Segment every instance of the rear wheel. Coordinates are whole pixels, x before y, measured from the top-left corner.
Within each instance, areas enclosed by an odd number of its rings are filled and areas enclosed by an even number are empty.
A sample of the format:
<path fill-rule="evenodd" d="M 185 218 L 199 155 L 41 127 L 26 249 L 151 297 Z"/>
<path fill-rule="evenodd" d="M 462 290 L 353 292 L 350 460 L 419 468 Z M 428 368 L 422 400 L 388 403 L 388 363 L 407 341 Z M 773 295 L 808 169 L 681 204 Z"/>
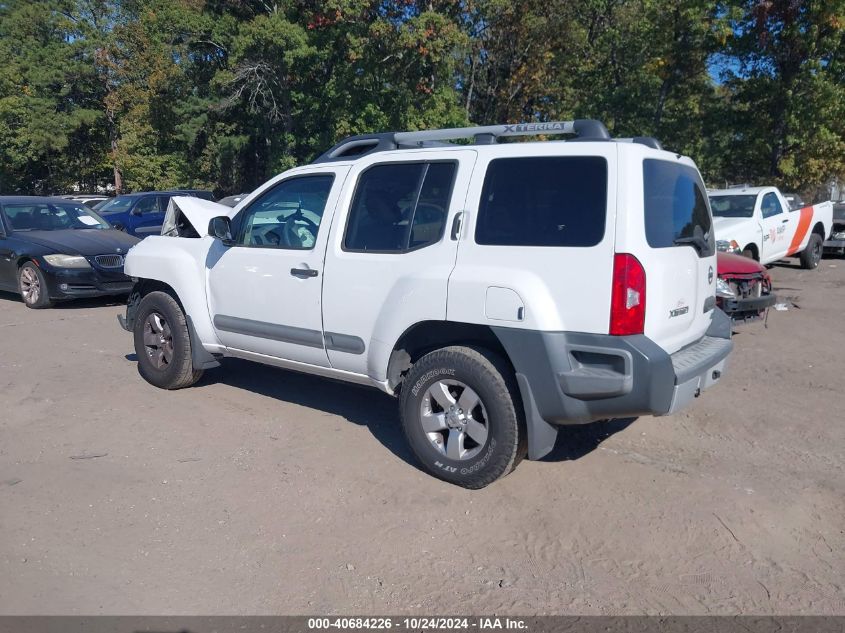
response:
<path fill-rule="evenodd" d="M 26 262 L 20 268 L 18 274 L 18 286 L 22 299 L 27 307 L 34 309 L 50 308 L 53 304 L 50 298 L 46 280 L 41 270 L 32 262 Z"/>
<path fill-rule="evenodd" d="M 823 244 L 821 237 L 816 233 L 811 234 L 806 249 L 800 253 L 800 262 L 803 269 L 814 269 L 818 267 L 822 256 Z"/>
<path fill-rule="evenodd" d="M 749 246 L 744 249 L 741 254 L 745 257 L 756 261 L 758 260 L 754 249 L 753 249 Z"/>
<path fill-rule="evenodd" d="M 412 366 L 403 384 L 400 407 L 403 429 L 412 450 L 425 470 L 436 477 L 463 487 L 474 489 L 482 488 L 510 472 L 525 455 L 526 443 L 516 386 L 512 371 L 502 359 L 485 350 L 454 346 L 432 352 L 423 357 Z"/>
<path fill-rule="evenodd" d="M 147 294 L 141 301 L 134 324 L 133 333 L 139 372 L 145 380 L 158 387 L 165 389 L 180 389 L 194 384 L 202 375 L 202 370 L 194 370 L 192 364 L 191 343 L 185 316 L 179 304 L 167 293 L 158 291 Z"/>

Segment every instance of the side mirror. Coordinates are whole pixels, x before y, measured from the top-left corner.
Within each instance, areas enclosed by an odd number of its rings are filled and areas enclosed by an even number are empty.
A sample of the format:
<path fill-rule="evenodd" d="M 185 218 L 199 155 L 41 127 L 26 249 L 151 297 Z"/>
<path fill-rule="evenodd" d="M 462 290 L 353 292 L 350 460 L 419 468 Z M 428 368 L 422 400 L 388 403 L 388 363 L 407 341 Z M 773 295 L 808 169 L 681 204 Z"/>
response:
<path fill-rule="evenodd" d="M 224 245 L 229 245 L 233 244 L 230 220 L 227 216 L 219 216 L 211 219 L 209 223 L 208 234 L 217 239 L 220 239 Z"/>

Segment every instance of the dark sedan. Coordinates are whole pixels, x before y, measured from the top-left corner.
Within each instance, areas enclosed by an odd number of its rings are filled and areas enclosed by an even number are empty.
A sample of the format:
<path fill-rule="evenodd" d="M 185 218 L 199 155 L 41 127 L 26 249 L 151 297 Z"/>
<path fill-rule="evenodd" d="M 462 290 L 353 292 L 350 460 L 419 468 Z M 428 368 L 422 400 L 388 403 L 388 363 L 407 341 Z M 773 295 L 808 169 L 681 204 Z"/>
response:
<path fill-rule="evenodd" d="M 123 271 L 124 256 L 139 239 L 113 228 L 95 212 L 81 203 L 57 198 L 18 196 L 0 196 L 0 289 L 19 292 L 26 305 L 31 308 L 48 308 L 56 301 L 85 297 L 116 295 L 128 293 L 133 285 Z"/>

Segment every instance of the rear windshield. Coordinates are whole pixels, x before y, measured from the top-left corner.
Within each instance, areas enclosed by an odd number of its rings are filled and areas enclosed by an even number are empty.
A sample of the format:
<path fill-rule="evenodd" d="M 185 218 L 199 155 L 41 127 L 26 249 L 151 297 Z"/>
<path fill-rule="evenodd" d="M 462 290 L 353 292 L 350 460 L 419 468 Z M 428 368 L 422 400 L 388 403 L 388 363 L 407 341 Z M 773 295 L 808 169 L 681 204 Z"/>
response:
<path fill-rule="evenodd" d="M 716 195 L 710 196 L 710 201 L 712 213 L 714 217 L 728 217 L 749 218 L 753 216 L 757 196 L 755 195 Z"/>
<path fill-rule="evenodd" d="M 709 256 L 715 252 L 715 241 L 712 230 L 712 223 L 704 186 L 697 171 L 688 166 L 672 162 L 646 158 L 643 162 L 645 227 L 648 244 L 653 248 L 661 248 L 677 246 L 691 246 L 697 250 L 700 256 Z"/>
<path fill-rule="evenodd" d="M 582 247 L 594 246 L 602 240 L 605 230 L 607 190 L 607 162 L 602 157 L 531 157 L 495 159 L 489 163 L 483 187 L 475 235 L 476 243 L 484 245 Z"/>

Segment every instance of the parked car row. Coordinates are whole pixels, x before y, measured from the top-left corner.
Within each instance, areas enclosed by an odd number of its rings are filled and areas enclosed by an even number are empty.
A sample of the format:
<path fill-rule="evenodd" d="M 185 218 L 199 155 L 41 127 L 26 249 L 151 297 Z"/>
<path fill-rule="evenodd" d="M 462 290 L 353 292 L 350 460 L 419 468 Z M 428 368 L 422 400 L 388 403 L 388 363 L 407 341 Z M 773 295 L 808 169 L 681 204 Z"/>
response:
<path fill-rule="evenodd" d="M 797 255 L 803 268 L 812 269 L 817 267 L 821 259 L 823 243 L 831 233 L 833 222 L 833 204 L 828 202 L 792 209 L 777 187 L 743 187 L 709 192 L 718 248 L 722 251 L 740 253 L 763 264 L 769 264 L 784 258 Z"/>
<path fill-rule="evenodd" d="M 60 198 L 16 196 L 2 196 L 0 200 L 0 289 L 19 292 L 25 304 L 31 308 L 47 308 L 56 301 L 83 297 L 124 295 L 132 289 L 132 282 L 124 273 L 124 257 L 131 247 L 138 243 L 139 239 L 115 229 L 92 209 L 79 202 Z"/>
<path fill-rule="evenodd" d="M 719 284 L 717 288 L 717 303 L 731 316 L 740 320 L 761 316 L 776 302 L 769 277 L 764 267 L 786 257 L 797 256 L 803 269 L 813 269 L 818 267 L 828 237 L 833 238 L 835 233 L 833 207 L 830 202 L 806 206 L 797 194 L 783 194 L 775 187 L 753 187 L 743 185 L 721 190 L 708 191 L 719 253 Z"/>
<path fill-rule="evenodd" d="M 346 138 L 309 165 L 287 170 L 252 192 L 216 203 L 198 191 L 148 192 L 119 196 L 103 204 L 101 215 L 76 202 L 53 199 L 0 198 L 5 288 L 17 287 L 29 307 L 44 307 L 54 300 L 94 293 L 131 292 L 120 324 L 132 334 L 141 377 L 163 390 L 189 387 L 224 357 L 235 357 L 374 387 L 398 398 L 404 435 L 423 468 L 436 477 L 469 488 L 482 488 L 511 471 L 524 456 L 537 460 L 553 449 L 559 425 L 678 412 L 723 378 L 732 345 L 731 318 L 757 317 L 776 300 L 764 264 L 795 254 L 808 269 L 818 266 L 822 242 L 832 229 L 831 203 L 793 209 L 775 188 L 743 188 L 707 192 L 693 160 L 664 150 L 654 138 L 613 139 L 600 121 L 576 121 L 375 134 Z M 497 143 L 498 139 L 539 135 L 575 135 L 579 142 Z"/>
<path fill-rule="evenodd" d="M 0 289 L 19 293 L 27 306 L 33 308 L 50 307 L 57 301 L 86 297 L 127 295 L 132 287 L 132 281 L 124 272 L 124 256 L 143 236 L 160 233 L 168 202 L 173 195 L 190 196 L 213 200 L 212 192 L 197 190 L 175 190 L 164 192 L 144 192 L 113 197 L 79 194 L 56 197 L 0 196 Z"/>

